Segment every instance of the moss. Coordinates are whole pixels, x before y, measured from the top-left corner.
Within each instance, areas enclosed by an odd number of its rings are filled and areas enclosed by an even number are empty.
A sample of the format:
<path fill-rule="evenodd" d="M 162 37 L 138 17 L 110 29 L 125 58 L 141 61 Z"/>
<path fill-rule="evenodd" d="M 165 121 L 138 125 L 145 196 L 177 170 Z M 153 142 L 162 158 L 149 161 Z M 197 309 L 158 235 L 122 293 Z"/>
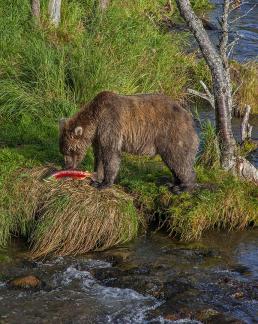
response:
<path fill-rule="evenodd" d="M 257 144 L 251 140 L 245 140 L 241 145 L 239 148 L 239 154 L 244 157 L 248 156 L 249 154 L 257 149 Z"/>

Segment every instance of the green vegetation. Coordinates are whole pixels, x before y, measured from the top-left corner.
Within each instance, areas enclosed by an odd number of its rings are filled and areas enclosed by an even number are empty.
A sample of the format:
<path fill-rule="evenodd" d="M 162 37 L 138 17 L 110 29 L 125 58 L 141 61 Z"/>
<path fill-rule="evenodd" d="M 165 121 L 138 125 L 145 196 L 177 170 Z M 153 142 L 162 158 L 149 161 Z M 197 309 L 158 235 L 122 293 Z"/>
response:
<path fill-rule="evenodd" d="M 182 50 L 188 41 L 187 35 L 174 33 L 172 35 L 161 31 L 158 26 L 158 21 L 154 21 L 148 13 L 161 11 L 166 1 L 116 1 L 103 16 L 97 12 L 93 0 L 83 0 L 63 1 L 62 10 L 62 21 L 57 30 L 49 24 L 46 13 L 47 1 L 43 1 L 41 24 L 38 28 L 33 22 L 30 12 L 29 1 L 25 0 L 20 1 L 12 0 L 12 6 L 8 0 L 3 0 L 0 5 L 1 46 L 4 50 L 0 52 L 0 104 L 1 140 L 8 144 L 33 143 L 47 144 L 57 136 L 56 124 L 60 117 L 70 116 L 81 104 L 91 99 L 102 90 L 110 90 L 126 94 L 145 92 L 165 92 L 178 99 L 183 98 L 186 86 L 193 86 L 200 78 L 205 79 L 203 61 L 196 61 L 193 54 L 185 55 Z M 208 75 L 207 68 L 205 74 Z"/>
<path fill-rule="evenodd" d="M 58 119 L 74 113 L 80 105 L 89 100 L 102 90 L 110 90 L 128 94 L 144 92 L 164 92 L 179 100 L 184 99 L 186 87 L 198 88 L 199 79 L 209 82 L 210 76 L 203 60 L 197 60 L 194 54 L 184 54 L 184 48 L 188 43 L 188 34 L 167 33 L 160 28 L 160 23 L 165 15 L 170 19 L 178 20 L 177 10 L 165 11 L 166 0 L 153 1 L 141 0 L 115 1 L 103 16 L 97 12 L 93 0 L 63 0 L 61 25 L 56 29 L 50 25 L 47 16 L 47 1 L 42 1 L 42 14 L 40 27 L 33 23 L 30 12 L 30 2 L 26 0 L 2 0 L 0 4 L 0 30 L 1 34 L 0 75 L 0 245 L 5 246 L 12 234 L 21 235 L 32 241 L 34 255 L 39 256 L 47 253 L 74 254 L 95 248 L 105 248 L 117 243 L 126 241 L 136 235 L 141 217 L 136 217 L 134 205 L 146 216 L 156 216 L 168 227 L 170 234 L 186 240 L 199 238 L 204 230 L 217 227 L 241 228 L 250 223 L 257 223 L 254 213 L 257 208 L 255 197 L 257 189 L 230 176 L 219 169 L 215 133 L 210 124 L 204 125 L 204 151 L 199 160 L 196 169 L 199 181 L 202 185 L 195 193 L 175 196 L 170 193 L 167 187 L 158 183 L 161 177 L 171 177 L 170 173 L 158 157 L 153 160 L 125 155 L 119 177 L 119 186 L 112 191 L 117 194 L 111 213 L 107 204 L 109 193 L 98 193 L 86 184 L 90 199 L 83 202 L 81 190 L 75 191 L 78 197 L 65 186 L 60 188 L 58 184 L 51 184 L 51 198 L 45 191 L 46 185 L 33 178 L 28 177 L 28 170 L 41 170 L 49 163 L 61 167 L 62 158 L 58 151 Z M 85 249 L 81 248 L 84 243 L 82 235 L 77 245 L 73 240 L 67 245 L 74 226 L 84 232 L 91 232 L 85 219 L 81 219 L 81 208 L 87 211 L 87 218 L 92 214 L 90 208 L 97 196 L 102 198 L 104 209 L 114 222 L 110 229 L 105 225 L 104 242 L 90 235 Z M 90 150 L 82 167 L 92 171 L 93 156 Z M 209 6 L 206 0 L 195 0 L 195 9 L 201 11 Z M 40 210 L 41 217 L 35 219 L 40 204 L 45 198 L 47 207 Z M 77 219 L 70 214 L 67 206 L 77 208 Z M 100 221 L 94 228 L 95 232 L 100 231 Z M 129 195 L 121 192 L 121 186 Z M 60 239 L 61 233 L 66 239 Z"/>
<path fill-rule="evenodd" d="M 250 113 L 254 114 L 258 113 L 258 65 L 256 62 L 249 62 L 244 64 L 240 64 L 236 62 L 231 62 L 231 74 L 234 87 L 236 93 L 236 97 L 237 107 L 235 113 L 236 115 L 241 116 L 245 113 L 245 105 L 250 105 L 252 109 Z"/>

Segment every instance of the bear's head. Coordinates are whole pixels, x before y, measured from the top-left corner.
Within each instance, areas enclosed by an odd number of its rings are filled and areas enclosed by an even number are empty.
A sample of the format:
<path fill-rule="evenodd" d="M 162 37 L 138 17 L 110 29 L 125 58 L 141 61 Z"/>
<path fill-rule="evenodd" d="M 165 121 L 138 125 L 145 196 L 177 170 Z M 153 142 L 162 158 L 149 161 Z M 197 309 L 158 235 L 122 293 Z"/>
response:
<path fill-rule="evenodd" d="M 83 127 L 74 123 L 73 120 L 65 119 L 61 119 L 59 123 L 59 145 L 60 151 L 64 156 L 65 168 L 70 169 L 75 169 L 80 163 L 83 159 L 85 154 L 85 148 L 83 136 Z"/>

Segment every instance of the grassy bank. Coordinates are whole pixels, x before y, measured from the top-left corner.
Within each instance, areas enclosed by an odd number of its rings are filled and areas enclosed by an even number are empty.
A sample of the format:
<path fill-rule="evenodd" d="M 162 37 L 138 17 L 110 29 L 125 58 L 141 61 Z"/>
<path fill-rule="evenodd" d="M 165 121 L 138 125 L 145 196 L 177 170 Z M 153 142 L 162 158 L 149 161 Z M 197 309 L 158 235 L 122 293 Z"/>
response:
<path fill-rule="evenodd" d="M 41 198 L 36 195 L 27 197 L 31 203 L 23 204 L 27 200 L 14 193 L 27 192 L 25 188 L 14 191 L 9 188 L 23 181 L 16 173 L 19 168 L 42 168 L 50 162 L 61 168 L 62 158 L 58 151 L 58 131 L 57 126 L 59 118 L 72 115 L 80 105 L 89 100 L 102 90 L 110 90 L 126 94 L 145 92 L 160 92 L 168 94 L 178 100 L 184 100 L 186 87 L 197 88 L 200 79 L 209 83 L 209 74 L 203 60 L 197 60 L 194 54 L 184 54 L 189 40 L 186 33 L 175 33 L 169 34 L 160 27 L 165 14 L 169 19 L 179 20 L 177 10 L 165 11 L 167 1 L 114 1 L 104 16 L 97 13 L 94 0 L 63 0 L 62 9 L 62 22 L 57 29 L 50 25 L 47 16 L 47 1 L 42 1 L 41 25 L 36 25 L 31 17 L 29 0 L 3 0 L 0 4 L 0 23 L 1 41 L 0 64 L 0 189 L 2 194 L 0 198 L 0 244 L 5 245 L 13 234 L 23 236 L 33 241 L 38 251 L 45 251 L 48 243 L 41 245 L 36 242 L 50 242 L 47 234 L 64 222 L 57 209 L 52 208 L 39 225 L 31 216 L 35 214 L 36 205 Z M 174 197 L 162 183 L 162 177 L 171 175 L 159 158 L 152 160 L 129 156 L 124 157 L 118 183 L 128 195 L 124 194 L 122 201 L 127 201 L 115 214 L 122 213 L 126 220 L 123 226 L 118 226 L 120 243 L 136 236 L 140 219 L 136 221 L 135 206 L 147 217 L 158 218 L 171 235 L 175 235 L 186 240 L 199 238 L 204 230 L 217 227 L 241 228 L 250 223 L 258 223 L 254 216 L 256 190 L 252 185 L 244 184 L 221 171 L 215 163 L 209 164 L 203 154 L 203 159 L 196 168 L 199 182 L 206 184 L 193 194 L 185 194 L 179 197 Z M 88 152 L 83 168 L 92 171 L 93 161 L 92 152 Z M 51 252 L 56 254 L 61 245 L 60 233 L 56 230 L 57 235 Z M 209 6 L 205 0 L 195 0 L 195 9 L 201 11 Z M 59 221 L 53 225 L 50 217 L 54 214 Z M 71 252 L 71 247 L 63 247 L 62 254 Z M 54 207 L 59 207 L 59 199 L 52 201 Z M 211 191 L 206 187 L 211 183 L 215 184 Z M 69 237 L 68 232 L 61 228 L 61 233 Z M 91 248 L 97 247 L 99 242 L 95 241 Z M 125 230 L 132 225 L 132 231 Z"/>
<path fill-rule="evenodd" d="M 93 233 L 90 249 L 98 248 L 98 241 L 96 237 L 101 234 L 102 222 L 98 223 L 98 213 L 103 214 L 103 209 L 110 226 L 106 227 L 116 234 L 118 229 L 119 242 L 125 242 L 136 235 L 141 222 L 141 214 L 149 222 L 158 221 L 165 231 L 170 235 L 186 241 L 199 239 L 204 231 L 213 229 L 240 230 L 249 225 L 258 225 L 257 211 L 258 205 L 257 201 L 258 189 L 255 185 L 242 182 L 233 176 L 219 169 L 215 163 L 200 161 L 196 166 L 198 182 L 200 187 L 193 194 L 187 193 L 178 196 L 171 194 L 167 186 L 162 184 L 165 177 L 170 178 L 170 172 L 159 158 L 151 159 L 140 157 L 124 156 L 117 184 L 114 188 L 115 192 L 123 190 L 127 195 L 121 193 L 117 201 L 120 207 L 110 206 L 109 202 L 114 200 L 109 193 L 101 192 L 86 185 L 82 187 L 66 187 L 57 183 L 42 185 L 39 181 L 33 190 L 33 178 L 28 177 L 25 171 L 17 173 L 17 169 L 40 166 L 40 171 L 49 162 L 54 160 L 58 167 L 59 161 L 59 154 L 49 157 L 47 151 L 41 151 L 39 147 L 30 145 L 25 147 L 1 149 L 0 153 L 2 181 L 0 209 L 1 229 L 0 236 L 2 245 L 6 245 L 12 234 L 21 235 L 34 244 L 35 255 L 43 255 L 48 252 L 60 254 L 77 254 L 79 250 L 86 252 L 84 234 L 89 238 L 90 228 L 96 228 L 95 239 Z M 81 235 L 76 239 L 77 243 L 73 245 L 66 243 L 71 241 L 70 234 L 73 230 L 77 232 L 79 227 Z M 92 152 L 88 152 L 83 168 L 92 169 Z M 37 209 L 40 204 L 47 204 L 47 209 L 41 208 L 42 213 L 37 220 Z M 113 241 L 108 242 L 106 247 L 111 246 L 117 241 L 116 235 Z M 120 226 L 112 225 L 111 220 L 119 221 Z M 138 210 L 138 216 L 136 216 L 135 206 Z M 63 200 L 64 196 L 69 198 Z"/>

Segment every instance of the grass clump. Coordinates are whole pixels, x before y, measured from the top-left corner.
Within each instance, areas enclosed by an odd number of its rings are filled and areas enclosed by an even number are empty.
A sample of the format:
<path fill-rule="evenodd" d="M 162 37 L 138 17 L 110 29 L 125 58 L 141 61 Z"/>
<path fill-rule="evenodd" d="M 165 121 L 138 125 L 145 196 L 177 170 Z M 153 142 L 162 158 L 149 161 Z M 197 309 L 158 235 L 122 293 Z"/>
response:
<path fill-rule="evenodd" d="M 207 121 L 203 123 L 201 123 L 201 141 L 202 145 L 200 154 L 199 155 L 198 163 L 210 169 L 217 168 L 220 166 L 220 151 L 219 144 L 215 128 L 212 124 L 211 121 Z"/>
<path fill-rule="evenodd" d="M 30 169 L 20 170 L 13 181 L 5 184 L 4 188 L 8 194 L 9 199 L 5 203 L 6 216 L 16 225 L 11 227 L 19 234 L 26 235 L 32 246 L 32 250 L 31 254 L 33 258 L 43 257 L 49 254 L 56 255 L 75 255 L 84 253 L 95 250 L 103 250 L 118 244 L 127 242 L 136 236 L 142 218 L 137 214 L 131 197 L 118 188 L 113 188 L 108 190 L 100 191 L 92 187 L 86 181 L 70 181 L 68 180 L 47 182 L 43 180 L 50 168 L 40 166 Z"/>
<path fill-rule="evenodd" d="M 146 162 L 143 158 L 142 164 L 142 168 L 139 168 L 139 173 L 134 173 L 135 164 L 126 162 L 127 173 L 131 173 L 131 177 L 123 179 L 124 174 L 122 172 L 120 183 L 135 197 L 136 202 L 143 212 L 149 216 L 156 216 L 153 219 L 158 220 L 159 224 L 163 224 L 163 229 L 167 228 L 169 235 L 177 238 L 182 241 L 188 241 L 199 240 L 205 231 L 212 230 L 241 230 L 249 226 L 258 226 L 258 219 L 257 215 L 258 203 L 258 189 L 255 185 L 243 182 L 232 175 L 222 170 L 209 160 L 210 167 L 204 166 L 200 163 L 195 166 L 197 177 L 198 187 L 194 192 L 177 195 L 172 194 L 166 185 L 159 185 L 159 179 L 163 177 L 170 177 L 170 172 L 159 159 Z M 152 168 L 151 178 L 149 171 L 144 171 L 143 165 L 147 165 L 147 170 Z M 136 179 L 139 174 L 139 181 Z M 148 217 L 151 221 L 153 217 Z"/>
<path fill-rule="evenodd" d="M 235 90 L 237 91 L 235 97 L 236 102 L 235 115 L 238 116 L 243 116 L 245 109 L 245 105 L 250 105 L 252 109 L 251 113 L 255 114 L 258 113 L 258 65 L 256 62 L 249 62 L 244 64 L 240 64 L 236 62 L 231 62 L 231 75 Z"/>
<path fill-rule="evenodd" d="M 249 225 L 258 225 L 258 219 L 257 214 L 258 204 L 257 200 L 258 194 L 258 188 L 254 185 L 242 182 L 231 175 L 219 169 L 217 169 L 207 172 L 204 168 L 199 166 L 197 170 L 199 181 L 207 185 L 207 188 L 203 187 L 192 194 L 187 193 L 183 194 L 179 197 L 172 197 L 172 206 L 168 209 L 170 214 L 169 223 L 170 235 L 179 235 L 181 240 L 188 241 L 200 239 L 204 231 L 216 229 L 231 230 L 240 230 Z M 207 179 L 212 180 L 212 184 L 206 182 Z"/>

